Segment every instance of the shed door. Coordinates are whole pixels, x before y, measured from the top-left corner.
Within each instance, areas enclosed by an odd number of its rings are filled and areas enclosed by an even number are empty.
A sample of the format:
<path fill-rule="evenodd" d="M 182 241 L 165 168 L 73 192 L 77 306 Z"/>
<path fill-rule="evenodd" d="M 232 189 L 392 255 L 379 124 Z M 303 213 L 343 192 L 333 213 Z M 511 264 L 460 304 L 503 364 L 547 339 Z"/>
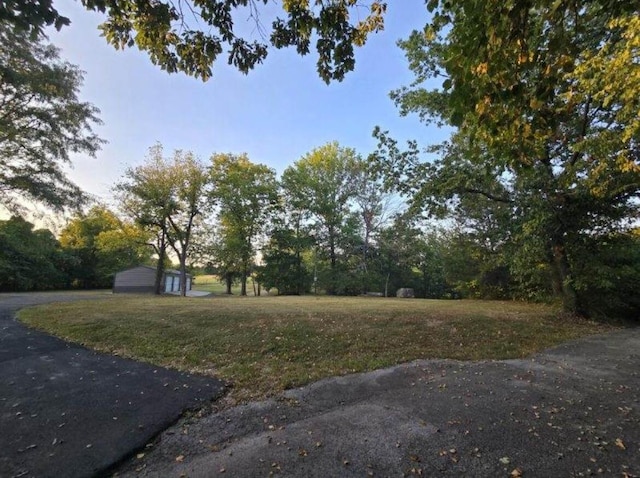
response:
<path fill-rule="evenodd" d="M 168 275 L 166 276 L 165 277 L 165 292 L 171 292 L 172 290 L 173 277 L 169 275 Z"/>

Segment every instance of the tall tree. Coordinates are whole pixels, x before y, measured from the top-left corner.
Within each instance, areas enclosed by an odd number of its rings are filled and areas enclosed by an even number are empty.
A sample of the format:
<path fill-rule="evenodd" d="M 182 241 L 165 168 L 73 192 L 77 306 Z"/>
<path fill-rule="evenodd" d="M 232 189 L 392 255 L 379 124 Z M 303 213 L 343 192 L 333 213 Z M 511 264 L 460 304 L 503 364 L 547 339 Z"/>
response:
<path fill-rule="evenodd" d="M 171 167 L 173 179 L 175 183 L 174 210 L 168 217 L 170 243 L 179 259 L 180 273 L 181 295 L 186 297 L 186 269 L 194 229 L 199 225 L 195 220 L 202 216 L 209 207 L 210 176 L 207 167 L 197 160 L 191 152 L 175 151 L 173 158 L 173 163 Z"/>
<path fill-rule="evenodd" d="M 271 231 L 268 241 L 263 250 L 262 264 L 258 275 L 260 283 L 268 290 L 273 288 L 277 289 L 279 295 L 302 295 L 310 290 L 311 283 L 309 270 L 303 259 L 302 254 L 310 249 L 313 239 L 309 236 L 304 236 L 293 228 L 277 227 Z"/>
<path fill-rule="evenodd" d="M 103 259 L 99 269 L 99 273 L 110 275 L 118 271 L 141 264 L 149 264 L 151 261 L 152 252 L 148 245 L 150 238 L 149 232 L 140 227 L 135 223 L 118 219 L 118 224 L 117 228 L 103 231 L 99 233 L 95 239 L 96 247 Z"/>
<path fill-rule="evenodd" d="M 157 263 L 155 284 L 154 288 L 157 295 L 162 293 L 162 281 L 169 244 L 169 224 L 168 217 L 175 212 L 176 207 L 174 195 L 175 189 L 172 171 L 163 155 L 163 148 L 159 143 L 149 149 L 145 163 L 137 167 L 127 169 L 123 179 L 113 187 L 118 196 L 121 210 L 137 224 L 152 234 L 155 239 L 148 244 L 155 252 L 158 258 Z"/>
<path fill-rule="evenodd" d="M 181 276 L 181 294 L 186 296 L 186 263 L 196 218 L 202 214 L 208 205 L 208 188 L 210 183 L 207 169 L 189 152 L 175 151 L 171 158 L 165 158 L 162 144 L 157 144 L 149 149 L 147 160 L 143 165 L 126 170 L 124 179 L 114 187 L 119 194 L 122 209 L 139 224 L 155 234 L 157 241 L 152 244 L 158 256 L 158 263 L 156 279 L 156 294 L 161 293 L 161 278 L 164 271 L 164 265 L 167 248 L 172 248 L 179 259 Z"/>
<path fill-rule="evenodd" d="M 217 236 L 216 229 L 216 224 L 212 222 L 213 217 L 211 214 L 211 204 L 207 204 L 204 213 L 196 218 L 196 224 L 192 231 L 188 253 L 188 269 L 192 272 L 196 270 L 205 268 L 206 264 L 211 261 L 215 237 Z"/>
<path fill-rule="evenodd" d="M 0 222 L 0 291 L 20 291 L 41 290 L 63 288 L 69 283 L 65 268 L 74 261 L 62 251 L 58 242 L 49 230 L 42 229 L 34 230 L 34 226 L 20 217 L 14 216 L 8 220 Z"/>
<path fill-rule="evenodd" d="M 428 4 L 434 19 L 423 31 L 413 33 L 408 40 L 401 42 L 416 78 L 412 85 L 392 93 L 403 114 L 415 113 L 427 121 L 449 124 L 457 128 L 450 142 L 440 147 L 441 159 L 430 165 L 420 164 L 416 155 L 394 155 L 394 144 L 387 142 L 382 153 L 398 178 L 397 165 L 407 174 L 428 180 L 406 184 L 415 194 L 416 201 L 433 212 L 464 197 L 483 197 L 507 207 L 514 219 L 509 238 L 519 246 L 513 250 L 525 251 L 549 267 L 552 287 L 568 312 L 589 313 L 581 303 L 586 291 L 578 289 L 577 267 L 590 257 L 581 255 L 578 245 L 589 235 L 605 235 L 624 228 L 637 213 L 640 181 L 637 116 L 638 106 L 637 83 L 640 52 L 632 46 L 637 36 L 633 31 L 634 2 L 615 0 L 540 0 L 506 3 L 495 0 L 479 3 L 473 0 L 453 2 L 432 0 Z M 585 65 L 602 60 L 605 71 L 615 64 L 629 80 L 598 94 L 598 88 L 606 86 L 603 70 L 587 71 Z M 431 89 L 433 79 L 441 81 L 440 88 Z"/>
<path fill-rule="evenodd" d="M 341 238 L 346 236 L 345 231 L 350 214 L 350 206 L 356 195 L 356 182 L 361 160 L 353 149 L 341 147 L 334 142 L 315 149 L 286 169 L 282 176 L 282 185 L 288 196 L 289 206 L 295 210 L 307 210 L 314 221 L 316 240 L 327 252 L 330 264 L 330 277 L 327 286 L 327 292 L 334 295 L 337 291 L 338 269 L 338 259 L 341 248 Z"/>
<path fill-rule="evenodd" d="M 312 249 L 314 241 L 311 235 L 311 229 L 306 219 L 308 211 L 289 208 L 286 199 L 286 192 L 281 189 L 280 204 L 272 218 L 268 234 L 269 239 L 262 251 L 262 264 L 259 275 L 261 283 L 268 289 L 276 287 L 279 295 L 301 295 L 310 290 L 310 274 L 304 258 Z"/>
<path fill-rule="evenodd" d="M 148 261 L 149 257 L 148 251 L 144 244 L 146 239 L 144 232 L 132 224 L 127 224 L 120 220 L 112 211 L 102 206 L 94 206 L 86 213 L 79 213 L 68 222 L 61 232 L 59 240 L 64 250 L 74 255 L 77 259 L 77 265 L 72 271 L 72 276 L 75 286 L 82 288 L 101 288 L 111 287 L 115 273 L 122 269 L 135 266 Z"/>
<path fill-rule="evenodd" d="M 264 165 L 252 163 L 246 155 L 216 154 L 212 157 L 211 175 L 213 186 L 211 196 L 219 209 L 220 224 L 224 232 L 223 237 L 227 239 L 225 248 L 227 252 L 239 258 L 241 289 L 241 295 L 247 295 L 246 285 L 256 251 L 254 240 L 262 233 L 267 220 L 277 201 L 277 185 L 275 171 Z"/>
<path fill-rule="evenodd" d="M 385 191 L 380 177 L 376 170 L 364 161 L 359 161 L 355 178 L 355 209 L 361 225 L 362 244 L 360 258 L 361 258 L 362 294 L 369 292 L 369 265 L 371 257 L 372 247 L 381 228 L 390 218 L 393 213 L 394 197 Z"/>
<path fill-rule="evenodd" d="M 42 203 L 57 210 L 79 206 L 85 198 L 80 188 L 71 182 L 62 167 L 70 163 L 70 153 L 86 153 L 93 156 L 103 142 L 93 131 L 93 127 L 100 122 L 97 116 L 99 112 L 93 105 L 79 100 L 77 95 L 82 83 L 82 72 L 75 66 L 60 59 L 58 49 L 41 41 L 32 39 L 28 34 L 14 30 L 4 22 L 0 22 L 0 200 L 5 208 L 14 209 L 25 199 Z"/>
<path fill-rule="evenodd" d="M 226 47 L 227 62 L 245 74 L 267 57 L 269 43 L 278 48 L 293 46 L 301 56 L 309 53 L 312 39 L 317 38 L 315 46 L 318 54 L 317 66 L 320 77 L 326 81 L 343 78 L 344 74 L 354 68 L 354 46 L 363 46 L 369 33 L 382 30 L 386 3 L 378 1 L 363 2 L 355 0 L 322 0 L 311 2 L 304 0 L 282 0 L 283 18 L 277 17 L 272 20 L 270 35 L 263 22 L 262 15 L 269 15 L 268 0 L 203 0 L 191 2 L 176 2 L 169 0 L 146 2 L 127 0 L 115 2 L 104 0 L 80 0 L 86 9 L 105 13 L 107 18 L 100 28 L 108 43 L 119 49 L 135 46 L 148 53 L 151 61 L 169 72 L 181 71 L 205 79 L 211 77 L 211 66 Z M 59 29 L 71 21 L 59 13 L 52 0 L 10 0 L 0 4 L 0 20 L 35 34 L 41 32 L 44 26 L 53 25 Z M 253 41 L 238 34 L 235 21 L 243 17 L 255 22 L 260 41 Z"/>
<path fill-rule="evenodd" d="M 377 246 L 377 252 L 375 264 L 380 272 L 380 290 L 384 291 L 384 297 L 392 296 L 399 287 L 413 287 L 415 280 L 414 269 L 418 263 L 418 251 L 422 233 L 416 225 L 413 217 L 408 214 L 396 214 L 390 225 L 381 230 Z"/>
<path fill-rule="evenodd" d="M 240 276 L 243 268 L 241 254 L 243 247 L 239 240 L 239 236 L 234 231 L 233 226 L 226 222 L 222 217 L 214 230 L 214 234 L 210 251 L 211 261 L 210 263 L 220 280 L 225 286 L 225 292 L 228 296 L 232 294 L 232 287 Z"/>

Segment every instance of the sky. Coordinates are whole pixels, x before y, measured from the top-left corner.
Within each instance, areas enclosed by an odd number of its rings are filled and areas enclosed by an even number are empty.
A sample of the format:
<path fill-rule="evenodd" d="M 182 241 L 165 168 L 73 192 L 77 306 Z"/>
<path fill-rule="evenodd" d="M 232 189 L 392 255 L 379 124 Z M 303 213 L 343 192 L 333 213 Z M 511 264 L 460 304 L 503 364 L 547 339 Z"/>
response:
<path fill-rule="evenodd" d="M 396 44 L 398 39 L 406 38 L 413 29 L 422 29 L 429 17 L 423 0 L 405 0 L 389 3 L 384 31 L 372 36 L 366 45 L 356 51 L 356 68 L 342 82 L 326 85 L 317 75 L 314 54 L 302 58 L 292 50 L 271 50 L 265 62 L 246 75 L 227 65 L 225 57 L 214 65 L 212 78 L 206 83 L 180 73 L 169 74 L 152 64 L 145 53 L 134 48 L 118 51 L 106 43 L 96 28 L 104 17 L 100 14 L 86 11 L 74 0 L 57 0 L 54 5 L 73 22 L 60 32 L 48 31 L 50 41 L 61 49 L 62 58 L 80 67 L 86 73 L 79 97 L 99 107 L 102 124 L 95 130 L 107 142 L 95 158 L 81 155 L 74 156 L 69 176 L 77 184 L 102 202 L 110 203 L 112 186 L 122 177 L 126 168 L 142 164 L 149 147 L 160 141 L 168 153 L 175 149 L 190 150 L 205 162 L 214 153 L 247 153 L 252 162 L 266 164 L 281 174 L 285 168 L 314 148 L 333 141 L 352 148 L 365 157 L 377 147 L 371 131 L 378 125 L 400 141 L 416 138 L 423 146 L 444 140 L 447 132 L 420 123 L 416 117 L 401 117 L 388 95 L 390 91 L 410 83 L 412 76 L 403 53 Z"/>

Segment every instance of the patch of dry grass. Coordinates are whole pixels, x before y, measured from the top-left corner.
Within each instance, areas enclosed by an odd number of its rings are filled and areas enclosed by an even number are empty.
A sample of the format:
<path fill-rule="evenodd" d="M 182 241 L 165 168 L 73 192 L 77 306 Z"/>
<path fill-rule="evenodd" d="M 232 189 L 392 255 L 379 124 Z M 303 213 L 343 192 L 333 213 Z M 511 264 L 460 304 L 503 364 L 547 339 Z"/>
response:
<path fill-rule="evenodd" d="M 297 297 L 221 297 L 198 299 L 122 295 L 102 300 L 53 304 L 22 310 L 19 318 L 29 325 L 96 349 L 182 370 L 214 375 L 234 383 L 234 397 L 241 400 L 261 398 L 326 377 L 370 370 L 422 358 L 445 358 L 462 360 L 501 359 L 522 357 L 571 339 L 608 330 L 606 326 L 585 321 L 560 319 L 555 309 L 546 305 L 492 301 L 452 301 L 310 296 Z"/>

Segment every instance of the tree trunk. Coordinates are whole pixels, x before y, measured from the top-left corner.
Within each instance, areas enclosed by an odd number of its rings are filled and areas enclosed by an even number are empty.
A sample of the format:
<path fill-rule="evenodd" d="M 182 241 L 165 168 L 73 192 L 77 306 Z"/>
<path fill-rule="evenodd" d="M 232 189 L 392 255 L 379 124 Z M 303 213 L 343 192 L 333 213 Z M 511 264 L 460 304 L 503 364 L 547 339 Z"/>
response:
<path fill-rule="evenodd" d="M 231 273 L 227 273 L 225 274 L 226 294 L 228 295 L 232 295 L 232 282 L 233 282 Z"/>
<path fill-rule="evenodd" d="M 186 284 L 186 253 L 187 249 L 186 244 L 180 257 L 180 280 L 181 296 L 186 298 L 186 291 L 187 293 Z"/>
<path fill-rule="evenodd" d="M 552 247 L 554 275 L 553 273 L 554 282 L 553 287 L 555 291 L 560 291 L 562 302 L 564 312 L 571 314 L 583 315 L 583 311 L 581 309 L 576 291 L 573 285 L 572 280 L 569 262 L 566 253 L 564 242 L 562 239 L 556 239 Z"/>
<path fill-rule="evenodd" d="M 424 264 L 422 268 L 423 287 L 424 291 L 424 299 L 428 298 L 428 281 L 429 283 L 428 277 L 426 264 Z"/>
<path fill-rule="evenodd" d="M 247 269 L 248 268 L 244 267 L 242 272 L 241 281 L 241 291 L 240 295 L 242 296 L 246 296 L 247 294 Z"/>
<path fill-rule="evenodd" d="M 331 275 L 329 287 L 327 289 L 327 295 L 336 295 L 336 266 L 337 260 L 336 262 L 335 232 L 333 227 L 329 227 L 329 232 L 330 259 L 331 267 Z"/>
<path fill-rule="evenodd" d="M 390 273 L 391 272 L 387 273 L 385 280 L 384 294 L 385 298 L 388 297 L 388 286 L 390 277 Z"/>
<path fill-rule="evenodd" d="M 157 267 L 154 287 L 154 291 L 156 295 L 160 295 L 162 292 L 162 278 L 164 271 L 164 261 L 166 253 L 166 235 L 164 231 L 161 231 L 160 242 L 158 246 L 158 255 L 159 255 Z"/>
<path fill-rule="evenodd" d="M 296 285 L 295 290 L 297 295 L 301 295 L 301 290 L 303 286 L 302 270 L 302 266 L 300 246 L 300 216 L 298 215 L 296 216 L 295 231 L 295 255 L 296 277 Z"/>
<path fill-rule="evenodd" d="M 300 251 L 297 244 L 296 246 L 297 250 L 296 249 L 296 254 L 295 258 L 296 262 L 296 291 L 297 295 L 302 295 L 303 282 L 302 271 L 302 261 Z"/>
<path fill-rule="evenodd" d="M 362 291 L 363 296 L 368 292 L 368 262 L 369 236 L 369 229 L 367 225 L 365 228 L 366 229 L 364 238 L 363 251 L 363 270 Z"/>

